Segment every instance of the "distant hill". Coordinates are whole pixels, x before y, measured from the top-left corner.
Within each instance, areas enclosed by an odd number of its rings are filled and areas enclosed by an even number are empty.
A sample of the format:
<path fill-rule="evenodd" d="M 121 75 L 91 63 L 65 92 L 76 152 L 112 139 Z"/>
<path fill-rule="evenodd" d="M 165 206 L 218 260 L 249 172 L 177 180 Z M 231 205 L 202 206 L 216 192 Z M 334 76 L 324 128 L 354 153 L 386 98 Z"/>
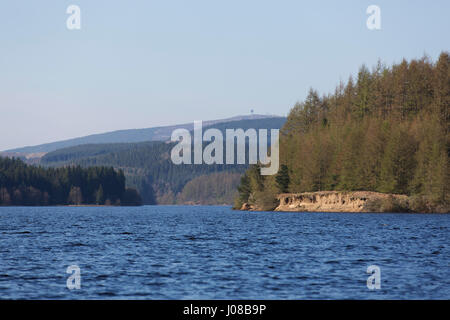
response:
<path fill-rule="evenodd" d="M 248 165 L 174 165 L 170 159 L 170 152 L 175 144 L 164 141 L 146 141 L 148 142 L 130 143 L 92 144 L 80 145 L 61 149 L 47 153 L 40 161 L 41 166 L 59 167 L 70 165 L 79 165 L 83 167 L 100 166 L 112 166 L 117 169 L 122 169 L 126 177 L 127 186 L 136 188 L 141 195 L 145 204 L 164 204 L 185 203 L 218 204 L 231 203 L 238 180 L 237 176 L 241 174 L 247 169 Z M 276 118 L 244 119 L 209 125 L 223 132 L 227 129 L 278 129 L 282 127 L 287 118 L 277 117 Z M 212 181 L 221 185 L 216 188 L 200 188 L 201 184 L 209 185 Z M 195 180 L 185 188 L 188 182 Z M 204 126 L 205 131 L 209 126 Z"/>
<path fill-rule="evenodd" d="M 177 125 L 156 127 L 140 129 L 130 129 L 90 135 L 67 140 L 60 141 L 38 145 L 12 149 L 1 152 L 6 156 L 16 156 L 24 158 L 30 158 L 29 154 L 34 154 L 38 159 L 45 153 L 51 152 L 60 149 L 79 145 L 92 144 L 123 143 L 132 143 L 150 141 L 164 141 L 169 140 L 172 133 L 175 129 L 184 128 L 189 130 L 193 130 L 193 123 L 186 123 Z M 245 121 L 249 120 L 270 119 L 277 119 L 284 122 L 286 118 L 270 115 L 243 115 L 225 119 L 204 121 L 203 124 L 204 127 L 223 123 Z"/>

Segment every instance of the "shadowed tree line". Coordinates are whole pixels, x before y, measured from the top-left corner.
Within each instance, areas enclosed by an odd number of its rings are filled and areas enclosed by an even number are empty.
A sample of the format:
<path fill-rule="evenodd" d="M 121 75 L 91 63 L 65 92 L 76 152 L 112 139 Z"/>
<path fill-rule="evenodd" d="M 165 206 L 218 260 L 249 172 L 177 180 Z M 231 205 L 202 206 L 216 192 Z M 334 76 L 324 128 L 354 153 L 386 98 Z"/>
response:
<path fill-rule="evenodd" d="M 329 190 L 351 191 L 362 190 L 387 193 L 406 194 L 410 196 L 409 208 L 414 211 L 427 212 L 431 211 L 448 212 L 450 179 L 449 172 L 450 137 L 449 132 L 450 108 L 450 60 L 448 52 L 443 52 L 435 63 L 426 57 L 408 62 L 404 59 L 401 63 L 388 67 L 379 62 L 371 71 L 365 65 L 360 68 L 356 79 L 351 78 L 345 83 L 340 83 L 333 94 L 321 96 L 312 88 L 304 101 L 296 104 L 290 112 L 287 121 L 281 130 L 280 145 L 280 170 L 276 176 L 261 177 L 257 166 L 250 167 L 242 179 L 235 205 L 239 207 L 244 203 L 251 203 L 267 209 L 274 208 L 276 194 L 288 192 L 296 193 Z"/>
<path fill-rule="evenodd" d="M 140 195 L 133 189 L 125 188 L 125 176 L 121 170 L 117 171 L 110 167 L 98 167 L 82 168 L 78 166 L 70 166 L 62 168 L 46 168 L 31 166 L 18 159 L 0 158 L 0 205 L 22 205 L 26 206 L 61 205 L 81 205 L 86 204 L 109 205 L 141 205 Z"/>

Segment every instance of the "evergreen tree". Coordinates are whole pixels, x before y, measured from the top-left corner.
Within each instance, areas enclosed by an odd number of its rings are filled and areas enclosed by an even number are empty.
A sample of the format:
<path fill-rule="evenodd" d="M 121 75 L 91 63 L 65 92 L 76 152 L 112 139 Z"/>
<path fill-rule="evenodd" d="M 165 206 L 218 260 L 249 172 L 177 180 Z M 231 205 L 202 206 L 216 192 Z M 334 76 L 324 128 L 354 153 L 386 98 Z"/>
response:
<path fill-rule="evenodd" d="M 83 199 L 81 189 L 78 187 L 76 187 L 72 186 L 72 187 L 69 194 L 68 201 L 69 204 L 79 205 L 83 203 Z"/>
<path fill-rule="evenodd" d="M 247 173 L 244 173 L 241 178 L 240 183 L 238 187 L 238 194 L 239 192 L 238 198 L 237 205 L 240 209 L 243 203 L 248 202 L 251 192 L 250 180 Z"/>
<path fill-rule="evenodd" d="M 100 186 L 96 193 L 96 204 L 101 205 L 103 205 L 105 200 L 104 194 L 103 187 L 101 184 Z"/>
<path fill-rule="evenodd" d="M 278 189 L 279 193 L 285 193 L 289 192 L 289 183 L 290 183 L 288 167 L 284 164 L 282 164 L 276 176 L 276 182 Z"/>

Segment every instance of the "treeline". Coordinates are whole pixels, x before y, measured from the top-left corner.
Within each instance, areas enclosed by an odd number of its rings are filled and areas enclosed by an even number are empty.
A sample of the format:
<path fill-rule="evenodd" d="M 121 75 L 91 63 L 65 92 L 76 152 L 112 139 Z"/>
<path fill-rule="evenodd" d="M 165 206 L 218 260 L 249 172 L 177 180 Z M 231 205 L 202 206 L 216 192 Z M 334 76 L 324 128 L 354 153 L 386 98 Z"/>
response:
<path fill-rule="evenodd" d="M 404 61 L 389 68 L 380 63 L 370 71 L 367 67 L 362 66 L 355 81 L 351 76 L 347 83 L 340 83 L 333 94 L 321 96 L 312 88 L 305 101 L 296 104 L 290 112 L 288 119 L 281 131 L 280 150 L 281 168 L 276 176 L 260 177 L 257 166 L 250 168 L 242 179 L 235 206 L 240 207 L 245 201 L 269 209 L 276 204 L 275 197 L 277 193 L 290 192 L 294 193 L 327 190 L 355 191 L 360 190 L 411 195 L 409 206 L 414 211 L 425 212 L 434 211 L 449 212 L 449 166 L 450 144 L 449 126 L 450 114 L 450 60 L 448 52 L 443 52 L 435 63 L 426 57 L 419 60 Z"/>
<path fill-rule="evenodd" d="M 110 167 L 92 167 L 84 169 L 79 166 L 58 168 L 45 168 L 27 165 L 20 159 L 0 158 L 0 205 L 15 205 L 34 206 L 57 205 L 81 205 L 85 204 L 108 205 L 141 205 L 141 199 L 136 190 L 125 188 L 125 177 L 123 171 L 117 171 Z"/>

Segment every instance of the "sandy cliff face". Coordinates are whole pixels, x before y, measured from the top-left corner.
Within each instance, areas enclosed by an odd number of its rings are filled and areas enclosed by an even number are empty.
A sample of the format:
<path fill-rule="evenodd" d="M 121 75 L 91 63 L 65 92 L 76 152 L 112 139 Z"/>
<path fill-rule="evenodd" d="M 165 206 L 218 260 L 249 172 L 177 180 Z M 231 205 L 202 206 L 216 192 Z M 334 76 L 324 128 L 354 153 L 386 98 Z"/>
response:
<path fill-rule="evenodd" d="M 389 199 L 394 199 L 400 201 L 405 201 L 408 196 L 400 195 L 392 195 L 373 192 L 362 191 L 350 192 L 328 191 L 324 191 L 320 192 L 315 192 L 295 194 L 282 194 L 278 195 L 279 204 L 274 211 L 289 211 L 334 212 L 374 212 L 372 204 Z"/>

